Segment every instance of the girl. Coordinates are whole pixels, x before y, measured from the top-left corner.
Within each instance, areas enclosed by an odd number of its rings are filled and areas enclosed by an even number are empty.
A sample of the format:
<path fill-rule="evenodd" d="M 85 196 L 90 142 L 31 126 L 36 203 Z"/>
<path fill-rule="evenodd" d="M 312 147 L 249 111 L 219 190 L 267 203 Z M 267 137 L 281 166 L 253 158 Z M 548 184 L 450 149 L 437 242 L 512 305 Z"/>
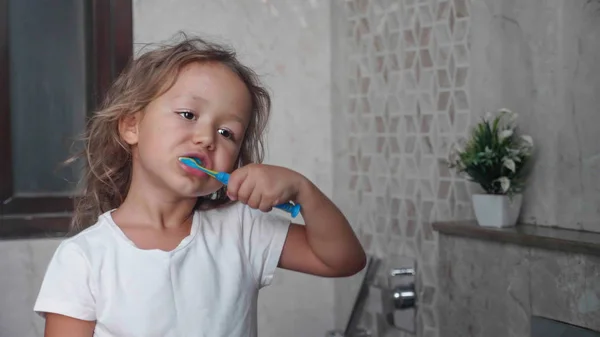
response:
<path fill-rule="evenodd" d="M 166 336 L 256 336 L 257 291 L 271 282 L 276 267 L 327 277 L 349 276 L 361 270 L 365 263 L 365 254 L 346 219 L 331 201 L 303 175 L 285 168 L 259 164 L 263 157 L 263 136 L 270 108 L 270 97 L 251 70 L 239 63 L 232 51 L 202 40 L 186 38 L 183 42 L 150 51 L 133 61 L 115 82 L 101 108 L 91 120 L 86 134 L 84 193 L 76 208 L 73 224 L 80 229 L 87 224 L 93 225 L 60 243 L 49 265 L 34 310 L 46 318 L 45 337 Z M 231 172 L 230 183 L 226 188 L 212 178 L 183 166 L 177 159 L 182 156 L 198 157 L 208 169 Z M 306 226 L 298 225 L 268 212 L 277 204 L 288 201 L 300 202 Z"/>

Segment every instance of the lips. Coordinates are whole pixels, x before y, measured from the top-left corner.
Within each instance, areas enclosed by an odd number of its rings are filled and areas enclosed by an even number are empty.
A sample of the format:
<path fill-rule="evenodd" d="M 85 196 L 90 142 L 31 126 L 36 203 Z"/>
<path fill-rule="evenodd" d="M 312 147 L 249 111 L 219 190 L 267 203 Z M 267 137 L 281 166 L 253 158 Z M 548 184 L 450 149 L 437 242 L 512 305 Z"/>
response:
<path fill-rule="evenodd" d="M 207 168 L 208 169 L 212 169 L 212 161 L 211 163 L 210 157 L 203 153 L 197 152 L 189 152 L 182 156 L 196 158 L 200 160 L 203 167 Z"/>
<path fill-rule="evenodd" d="M 210 157 L 206 154 L 202 152 L 188 152 L 181 156 L 183 157 L 198 158 L 201 162 L 202 166 L 208 169 L 212 169 L 212 162 Z M 198 169 L 190 167 L 184 164 L 178 160 L 180 167 L 187 173 L 200 178 L 205 178 L 209 175 Z"/>

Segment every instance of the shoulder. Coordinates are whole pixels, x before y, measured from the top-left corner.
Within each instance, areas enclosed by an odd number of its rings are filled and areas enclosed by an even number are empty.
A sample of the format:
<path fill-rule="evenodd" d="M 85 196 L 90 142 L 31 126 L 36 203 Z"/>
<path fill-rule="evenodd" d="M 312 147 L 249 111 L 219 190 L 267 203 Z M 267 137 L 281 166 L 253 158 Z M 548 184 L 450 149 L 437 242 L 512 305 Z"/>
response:
<path fill-rule="evenodd" d="M 110 223 L 107 212 L 99 216 L 95 224 L 70 237 L 64 239 L 56 249 L 55 256 L 58 256 L 68 254 L 77 254 L 89 260 L 92 256 L 95 253 L 111 244 L 114 240 L 114 235 L 113 231 L 110 227 Z"/>
<path fill-rule="evenodd" d="M 48 312 L 57 313 L 83 320 L 96 320 L 94 296 L 95 290 L 94 276 L 98 265 L 94 263 L 103 257 L 97 252 L 95 247 L 100 247 L 100 242 L 104 241 L 106 224 L 103 219 L 99 218 L 98 222 L 92 226 L 73 236 L 65 239 L 59 244 L 47 266 L 34 308 L 35 312 L 43 316 Z"/>

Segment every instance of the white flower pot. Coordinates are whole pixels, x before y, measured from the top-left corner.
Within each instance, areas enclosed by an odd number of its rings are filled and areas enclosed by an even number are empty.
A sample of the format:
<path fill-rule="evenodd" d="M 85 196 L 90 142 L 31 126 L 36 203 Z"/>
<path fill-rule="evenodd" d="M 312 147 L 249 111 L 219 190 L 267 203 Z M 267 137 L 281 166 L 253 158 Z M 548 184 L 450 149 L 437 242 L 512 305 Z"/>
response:
<path fill-rule="evenodd" d="M 507 195 L 473 194 L 472 196 L 473 206 L 476 218 L 480 226 L 487 227 L 494 227 L 498 228 L 507 227 L 511 227 L 515 225 L 521 210 L 522 200 L 522 194 L 514 195 L 511 200 Z"/>

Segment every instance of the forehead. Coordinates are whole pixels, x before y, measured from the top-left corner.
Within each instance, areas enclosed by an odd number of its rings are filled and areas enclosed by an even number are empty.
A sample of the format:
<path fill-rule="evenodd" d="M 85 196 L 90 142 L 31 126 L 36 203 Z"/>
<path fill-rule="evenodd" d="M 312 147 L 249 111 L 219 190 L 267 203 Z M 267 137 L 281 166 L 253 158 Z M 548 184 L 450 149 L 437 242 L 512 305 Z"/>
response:
<path fill-rule="evenodd" d="M 182 68 L 174 84 L 164 95 L 173 98 L 183 98 L 193 100 L 202 101 L 212 107 L 220 109 L 224 109 L 231 113 L 237 111 L 246 113 L 250 112 L 252 105 L 251 95 L 246 85 L 239 76 L 235 73 L 227 66 L 217 62 L 208 62 L 202 63 L 197 62 L 186 65 Z"/>

